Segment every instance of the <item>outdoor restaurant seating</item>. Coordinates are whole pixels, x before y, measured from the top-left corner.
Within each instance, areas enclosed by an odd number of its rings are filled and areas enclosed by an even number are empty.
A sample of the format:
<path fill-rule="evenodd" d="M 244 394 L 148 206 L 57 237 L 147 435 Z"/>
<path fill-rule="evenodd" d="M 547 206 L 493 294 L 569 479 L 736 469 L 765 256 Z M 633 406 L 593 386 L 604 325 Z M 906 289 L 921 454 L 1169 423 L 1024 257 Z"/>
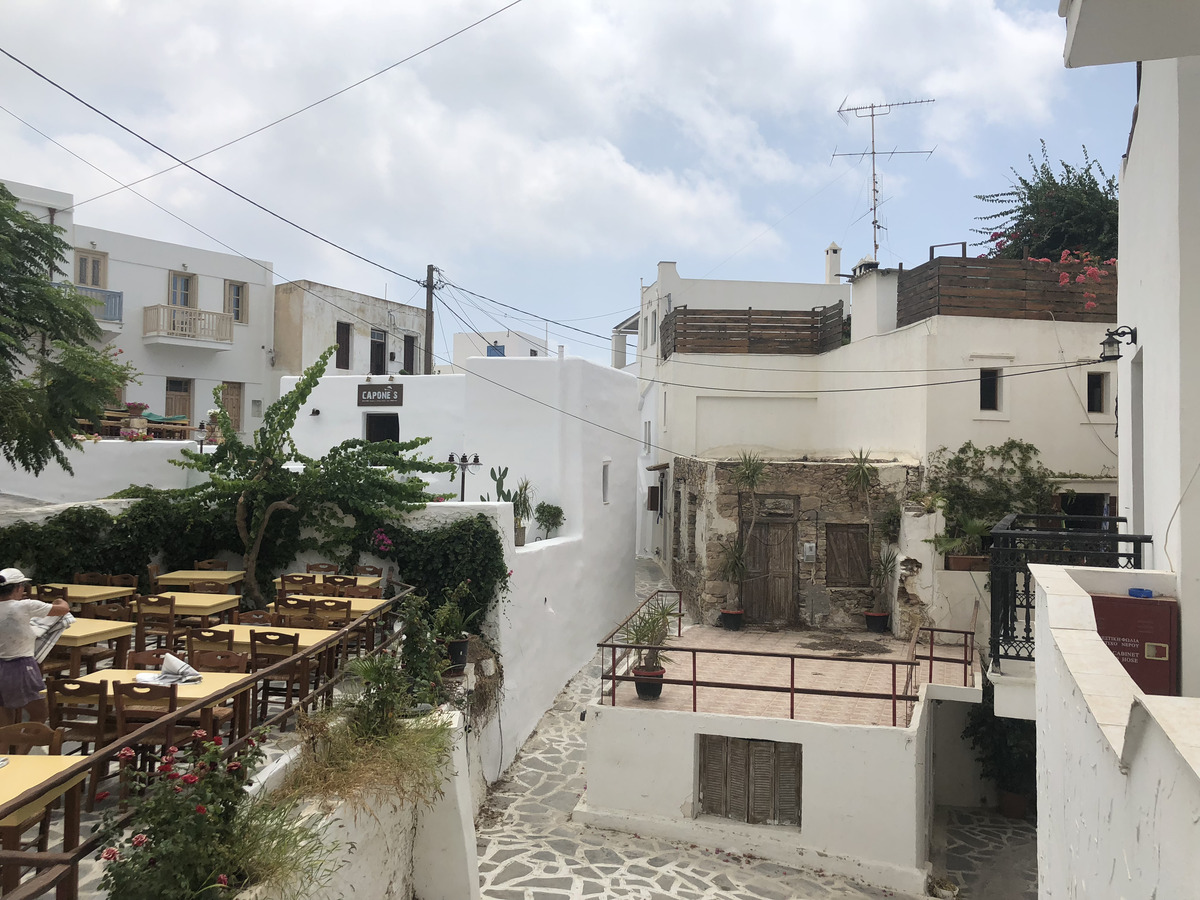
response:
<path fill-rule="evenodd" d="M 340 628 L 350 624 L 351 620 L 351 604 L 348 600 L 340 599 L 316 599 L 311 602 L 311 611 L 326 624 L 320 627 L 332 628 Z"/>
<path fill-rule="evenodd" d="M 146 650 L 149 639 L 155 639 L 155 646 L 173 648 L 176 640 L 176 632 L 175 599 L 174 595 L 138 597 L 137 604 L 135 639 L 134 645 L 136 650 Z"/>
<path fill-rule="evenodd" d="M 171 651 L 165 648 L 160 648 L 148 650 L 134 651 L 127 654 L 125 669 L 142 669 L 154 671 L 161 670 L 166 655 Z"/>
<path fill-rule="evenodd" d="M 280 626 L 288 628 L 325 629 L 329 627 L 325 619 L 310 612 L 283 612 L 279 614 Z"/>
<path fill-rule="evenodd" d="M 320 596 L 335 597 L 339 595 L 340 588 L 335 584 L 324 582 L 305 586 L 302 593 L 312 596 Z"/>
<path fill-rule="evenodd" d="M 233 636 L 232 632 L 215 630 L 208 628 L 192 628 L 187 631 L 186 639 L 188 660 L 193 667 L 198 668 L 192 660 L 196 652 L 218 650 L 233 651 Z"/>
<path fill-rule="evenodd" d="M 73 583 L 84 585 L 99 585 L 106 586 L 110 585 L 109 575 L 104 573 L 96 572 L 86 572 L 84 573 L 76 573 L 73 577 Z"/>
<path fill-rule="evenodd" d="M 289 614 L 301 614 L 311 612 L 313 601 L 305 597 L 285 596 L 278 599 L 275 604 L 275 612 L 280 615 Z"/>
<path fill-rule="evenodd" d="M 205 581 L 194 581 L 189 584 L 189 592 L 196 593 L 211 593 L 222 594 L 227 593 L 227 586 L 217 581 L 203 580 Z"/>
<path fill-rule="evenodd" d="M 291 587 L 307 587 L 316 583 L 317 579 L 315 574 L 288 573 L 281 575 L 280 580 L 281 588 L 285 590 Z"/>
<path fill-rule="evenodd" d="M 339 568 L 335 563 L 319 562 L 317 563 L 308 563 L 306 566 L 306 573 L 331 574 L 337 574 Z"/>
<path fill-rule="evenodd" d="M 128 574 L 114 574 L 109 576 L 109 585 L 114 586 L 134 588 L 138 588 L 138 579 L 136 575 Z"/>
<path fill-rule="evenodd" d="M 109 603 L 98 603 L 91 605 L 90 611 L 93 618 L 115 621 L 122 621 L 129 622 L 133 621 L 133 611 L 131 607 L 121 602 L 113 602 Z"/>
<path fill-rule="evenodd" d="M 384 573 L 381 567 L 369 565 L 356 565 L 354 569 L 354 574 L 358 575 L 378 577 L 382 577 Z"/>
<path fill-rule="evenodd" d="M 38 586 L 30 591 L 30 595 L 43 602 L 52 603 L 56 600 L 67 601 L 67 589 L 64 587 L 56 587 L 44 584 Z"/>
<path fill-rule="evenodd" d="M 204 571 L 226 571 L 230 568 L 227 561 L 215 559 L 197 560 L 194 564 L 194 569 Z"/>
<path fill-rule="evenodd" d="M 151 595 L 159 593 L 159 583 L 158 579 L 161 572 L 159 565 L 151 563 L 147 565 L 148 590 Z"/>
<path fill-rule="evenodd" d="M 356 576 L 328 575 L 323 580 L 325 585 L 334 585 L 340 590 L 346 587 L 358 585 Z"/>
<path fill-rule="evenodd" d="M 104 682 L 94 683 L 73 679 L 47 679 L 47 695 L 50 727 L 65 729 L 64 741 L 80 744 L 80 754 L 87 755 L 94 749 L 109 743 L 117 736 L 115 722 L 110 713 L 108 685 Z M 99 763 L 93 767 L 87 791 L 87 810 L 93 810 L 99 782 L 107 771 L 107 763 Z"/>
<path fill-rule="evenodd" d="M 261 720 L 267 718 L 271 696 L 281 696 L 285 705 L 291 705 L 297 691 L 303 691 L 308 682 L 306 662 L 298 659 L 269 680 L 258 684 L 256 702 L 259 710 L 258 715 Z M 251 636 L 251 670 L 257 672 L 283 660 L 298 655 L 299 637 L 295 634 L 266 631 L 252 631 Z M 274 687 L 275 682 L 280 682 L 280 687 Z"/>
<path fill-rule="evenodd" d="M 47 755 L 61 755 L 65 729 L 53 729 L 39 722 L 32 721 L 0 727 L 0 753 L 11 755 L 28 754 L 33 747 L 44 748 Z M 0 826 L 0 842 L 6 848 L 29 850 L 35 848 L 40 852 L 48 852 L 52 805 L 46 805 L 17 824 Z M 23 835 L 36 825 L 38 829 L 36 836 L 28 841 L 22 840 Z"/>
<path fill-rule="evenodd" d="M 369 598 L 382 599 L 382 589 L 381 585 L 375 585 L 371 586 L 363 585 L 351 585 L 342 589 L 341 593 L 341 597 L 346 598 Z"/>
<path fill-rule="evenodd" d="M 112 682 L 111 687 L 118 736 L 123 737 L 177 709 L 177 685 L 163 685 L 134 682 Z M 160 755 L 159 749 L 185 742 L 190 739 L 192 727 L 181 724 L 174 724 L 152 731 L 138 747 L 141 765 L 150 765 L 150 757 Z"/>
<path fill-rule="evenodd" d="M 188 661 L 191 666 L 201 672 L 248 673 L 250 658 L 245 654 L 229 650 L 197 650 L 188 654 Z"/>
<path fill-rule="evenodd" d="M 235 624 L 246 625 L 253 625 L 269 627 L 277 624 L 277 617 L 272 613 L 266 610 L 248 610 L 246 611 L 240 611 L 235 613 Z"/>

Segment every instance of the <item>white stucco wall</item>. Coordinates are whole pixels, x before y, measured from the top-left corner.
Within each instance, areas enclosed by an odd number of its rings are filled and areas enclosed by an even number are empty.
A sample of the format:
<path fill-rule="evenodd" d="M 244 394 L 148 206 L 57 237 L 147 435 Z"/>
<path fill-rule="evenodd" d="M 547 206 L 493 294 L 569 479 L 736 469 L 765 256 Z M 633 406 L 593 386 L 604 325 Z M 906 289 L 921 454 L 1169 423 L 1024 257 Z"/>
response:
<path fill-rule="evenodd" d="M 161 489 L 182 488 L 198 482 L 202 475 L 170 464 L 169 460 L 181 458 L 180 449 L 199 450 L 197 442 L 156 440 L 143 442 L 132 442 L 121 440 L 103 440 L 98 442 L 84 441 L 80 449 L 67 452 L 74 474 L 68 473 L 55 463 L 50 463 L 38 477 L 0 461 L 0 492 L 55 503 L 66 503 L 104 498 L 131 485 L 150 485 Z"/>
<path fill-rule="evenodd" d="M 785 864 L 825 869 L 912 894 L 923 893 L 928 843 L 929 785 L 926 781 L 930 749 L 923 701 L 917 704 L 909 728 L 870 727 L 658 710 L 651 704 L 612 707 L 593 702 L 587 709 L 588 781 L 584 802 L 576 808 L 575 819 L 603 827 L 685 841 L 768 858 Z M 697 815 L 698 737 L 701 733 L 797 743 L 803 746 L 802 827 L 749 825 L 718 817 Z"/>
<path fill-rule="evenodd" d="M 456 332 L 453 336 L 452 365 L 446 366 L 445 361 L 438 361 L 443 372 L 456 373 L 463 371 L 468 360 L 474 357 L 487 357 L 487 347 L 497 345 L 504 348 L 503 359 L 526 359 L 532 357 L 546 357 L 554 352 L 545 339 L 519 330 L 476 332 Z"/>
<path fill-rule="evenodd" d="M 1031 565 L 1036 582 L 1039 896 L 1042 900 L 1192 897 L 1200 874 L 1200 858 L 1193 852 L 1200 810 L 1200 701 L 1191 698 L 1146 696 L 1140 691 L 1097 633 L 1089 592 L 1122 593 L 1134 583 L 1154 589 L 1174 584 L 1170 573 L 1132 573 L 1127 570 L 1081 569 Z"/>

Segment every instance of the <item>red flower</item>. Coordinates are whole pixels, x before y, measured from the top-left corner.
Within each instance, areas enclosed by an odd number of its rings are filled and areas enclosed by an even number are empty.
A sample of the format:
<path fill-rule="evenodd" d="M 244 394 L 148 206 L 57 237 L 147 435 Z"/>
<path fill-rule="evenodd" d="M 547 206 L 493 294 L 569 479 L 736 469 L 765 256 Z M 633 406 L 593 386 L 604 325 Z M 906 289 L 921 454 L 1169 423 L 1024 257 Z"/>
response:
<path fill-rule="evenodd" d="M 172 771 L 166 775 L 168 780 L 175 780 L 180 778 L 179 773 Z"/>
<path fill-rule="evenodd" d="M 219 874 L 217 877 L 217 883 L 222 886 L 228 886 L 228 879 L 227 875 L 223 874 Z"/>
<path fill-rule="evenodd" d="M 257 741 L 253 738 L 247 738 L 246 741 L 249 746 L 253 747 L 257 746 Z"/>
<path fill-rule="evenodd" d="M 236 761 L 232 761 L 226 765 L 226 771 L 231 773 L 239 770 L 242 768 L 242 764 Z"/>
<path fill-rule="evenodd" d="M 159 765 L 158 770 L 161 773 L 167 773 L 172 771 L 174 767 L 174 764 L 170 762 L 164 762 Z"/>
<path fill-rule="evenodd" d="M 167 751 L 172 756 L 179 752 L 179 748 L 175 746 L 170 746 Z"/>
<path fill-rule="evenodd" d="M 190 774 L 183 775 L 181 780 L 182 780 L 184 784 L 191 785 L 197 784 L 199 780 L 198 776 L 188 773 Z"/>
<path fill-rule="evenodd" d="M 212 742 L 217 746 L 223 746 L 223 738 L 219 735 L 214 735 Z"/>
<path fill-rule="evenodd" d="M 207 807 L 201 804 L 199 804 L 195 807 L 195 811 L 197 814 L 204 815 L 207 813 Z"/>
<path fill-rule="evenodd" d="M 119 851 L 114 847 L 109 847 L 102 850 L 101 858 L 106 861 L 117 861 L 120 857 Z"/>
<path fill-rule="evenodd" d="M 132 841 L 133 846 L 138 847 L 143 847 L 149 842 L 149 838 L 144 833 L 140 833 L 133 836 Z"/>
<path fill-rule="evenodd" d="M 98 802 L 102 801 L 106 799 L 110 796 L 110 791 L 101 791 L 96 793 L 95 797 L 95 801 Z"/>

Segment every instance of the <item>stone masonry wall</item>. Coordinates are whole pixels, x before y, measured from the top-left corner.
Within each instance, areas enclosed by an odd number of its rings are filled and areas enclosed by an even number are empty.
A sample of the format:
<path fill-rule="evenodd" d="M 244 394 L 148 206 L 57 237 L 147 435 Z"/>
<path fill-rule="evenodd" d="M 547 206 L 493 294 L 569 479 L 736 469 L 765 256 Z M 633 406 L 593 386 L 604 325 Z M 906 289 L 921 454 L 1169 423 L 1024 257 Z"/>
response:
<path fill-rule="evenodd" d="M 862 627 L 860 613 L 874 604 L 871 588 L 826 586 L 826 524 L 868 522 L 868 504 L 863 497 L 846 486 L 850 460 L 831 461 L 766 461 L 766 478 L 756 494 L 760 521 L 793 519 L 796 523 L 792 623 L 832 627 Z M 673 582 L 682 592 L 689 612 L 701 621 L 715 624 L 722 606 L 728 603 L 732 587 L 718 572 L 723 545 L 737 537 L 739 497 L 731 482 L 736 461 L 697 460 L 678 457 L 673 462 L 672 509 L 676 539 L 672 548 L 671 569 Z M 920 488 L 921 467 L 874 461 L 878 475 L 870 492 L 870 513 L 874 521 L 872 559 L 886 531 L 881 524 L 893 497 L 900 501 Z M 804 543 L 816 543 L 816 562 L 803 562 Z"/>

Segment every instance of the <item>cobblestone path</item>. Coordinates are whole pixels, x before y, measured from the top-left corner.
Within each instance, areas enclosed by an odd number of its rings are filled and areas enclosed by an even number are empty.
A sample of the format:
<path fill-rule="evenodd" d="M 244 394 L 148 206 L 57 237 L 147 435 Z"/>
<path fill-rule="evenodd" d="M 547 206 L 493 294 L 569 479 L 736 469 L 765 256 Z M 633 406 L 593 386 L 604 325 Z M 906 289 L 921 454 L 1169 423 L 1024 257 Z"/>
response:
<path fill-rule="evenodd" d="M 598 676 L 590 665 L 566 686 L 482 808 L 476 827 L 483 898 L 490 900 L 563 900 L 579 898 L 632 898 L 636 900 L 824 900 L 828 898 L 875 898 L 903 896 L 858 885 L 838 875 L 789 868 L 760 859 L 747 858 L 688 845 L 586 827 L 571 821 L 570 814 L 585 788 L 585 731 L 578 715 L 597 688 Z"/>

